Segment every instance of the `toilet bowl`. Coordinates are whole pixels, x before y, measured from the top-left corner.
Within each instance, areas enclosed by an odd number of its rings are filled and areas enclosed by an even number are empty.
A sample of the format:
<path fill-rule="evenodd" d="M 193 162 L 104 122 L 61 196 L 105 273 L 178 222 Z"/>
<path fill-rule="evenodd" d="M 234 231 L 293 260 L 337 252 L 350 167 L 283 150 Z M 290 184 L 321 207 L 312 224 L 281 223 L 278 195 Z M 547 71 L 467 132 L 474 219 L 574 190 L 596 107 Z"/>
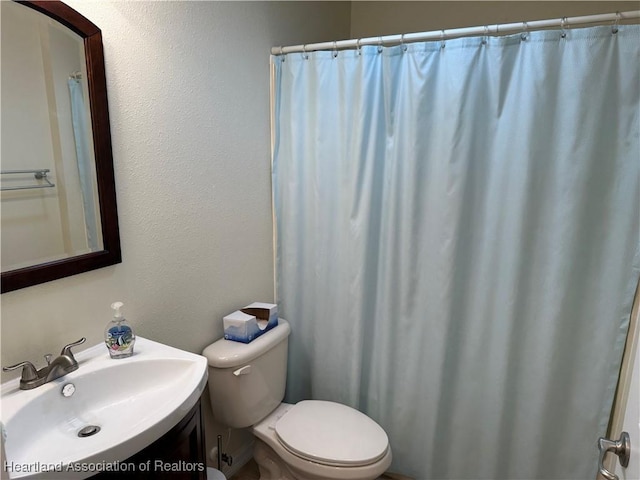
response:
<path fill-rule="evenodd" d="M 250 427 L 255 438 L 254 457 L 259 467 L 262 480 L 375 480 L 389 467 L 392 457 L 387 435 L 377 423 L 362 413 L 350 407 L 333 402 L 310 400 L 302 401 L 294 405 L 281 403 L 284 397 L 289 330 L 289 323 L 280 318 L 278 326 L 248 344 L 221 339 L 204 349 L 203 354 L 209 360 L 209 389 L 212 408 L 215 420 L 232 428 Z"/>
<path fill-rule="evenodd" d="M 303 401 L 294 405 L 282 403 L 262 421 L 253 426 L 251 430 L 257 440 L 254 449 L 254 456 L 261 470 L 261 480 L 295 480 L 299 479 L 312 480 L 369 480 L 377 478 L 389 467 L 392 457 L 387 436 L 380 426 L 361 412 L 338 403 L 321 401 Z"/>

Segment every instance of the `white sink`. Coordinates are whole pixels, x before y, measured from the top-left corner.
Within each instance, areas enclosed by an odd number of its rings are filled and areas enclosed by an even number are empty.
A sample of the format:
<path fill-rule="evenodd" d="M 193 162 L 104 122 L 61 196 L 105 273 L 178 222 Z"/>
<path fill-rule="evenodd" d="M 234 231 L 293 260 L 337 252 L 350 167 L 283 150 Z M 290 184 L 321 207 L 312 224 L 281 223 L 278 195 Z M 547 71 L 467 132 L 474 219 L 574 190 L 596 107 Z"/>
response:
<path fill-rule="evenodd" d="M 134 356 L 123 359 L 111 359 L 103 343 L 75 354 L 79 364 L 79 370 L 32 390 L 19 390 L 19 378 L 2 385 L 1 417 L 6 436 L 6 460 L 10 478 L 86 478 L 96 473 L 95 468 L 108 468 L 105 464 L 124 460 L 151 444 L 178 423 L 196 403 L 205 387 L 207 379 L 207 361 L 204 357 L 142 338 L 137 336 Z M 78 436 L 79 429 L 92 425 L 100 426 L 100 431 L 91 436 L 82 438 Z M 68 384 L 73 384 L 75 392 L 66 398 L 61 391 Z"/>

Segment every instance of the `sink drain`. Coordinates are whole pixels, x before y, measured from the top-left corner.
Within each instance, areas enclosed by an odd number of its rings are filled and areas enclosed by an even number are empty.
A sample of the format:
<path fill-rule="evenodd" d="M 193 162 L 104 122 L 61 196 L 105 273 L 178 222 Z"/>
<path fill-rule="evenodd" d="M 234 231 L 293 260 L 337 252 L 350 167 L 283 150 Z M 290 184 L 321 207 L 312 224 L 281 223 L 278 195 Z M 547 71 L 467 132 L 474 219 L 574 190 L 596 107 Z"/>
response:
<path fill-rule="evenodd" d="M 87 437 L 94 435 L 99 432 L 101 428 L 98 426 L 94 425 L 90 425 L 83 428 L 78 431 L 77 435 L 82 438 Z"/>

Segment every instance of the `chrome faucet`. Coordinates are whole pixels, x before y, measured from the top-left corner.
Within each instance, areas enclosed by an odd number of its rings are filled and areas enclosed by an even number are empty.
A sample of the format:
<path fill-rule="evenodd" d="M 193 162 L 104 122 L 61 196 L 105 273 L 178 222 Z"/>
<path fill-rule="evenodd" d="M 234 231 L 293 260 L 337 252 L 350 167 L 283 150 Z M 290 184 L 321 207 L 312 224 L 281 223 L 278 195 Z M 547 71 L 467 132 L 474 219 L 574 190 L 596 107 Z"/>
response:
<path fill-rule="evenodd" d="M 20 389 L 25 390 L 29 390 L 40 386 L 65 375 L 78 369 L 78 364 L 70 348 L 83 344 L 86 340 L 85 336 L 79 340 L 63 347 L 60 355 L 52 361 L 52 355 L 48 354 L 44 356 L 47 362 L 47 366 L 37 370 L 31 362 L 25 361 L 18 364 L 2 368 L 5 372 L 14 370 L 23 366 L 22 375 L 20 381 Z"/>

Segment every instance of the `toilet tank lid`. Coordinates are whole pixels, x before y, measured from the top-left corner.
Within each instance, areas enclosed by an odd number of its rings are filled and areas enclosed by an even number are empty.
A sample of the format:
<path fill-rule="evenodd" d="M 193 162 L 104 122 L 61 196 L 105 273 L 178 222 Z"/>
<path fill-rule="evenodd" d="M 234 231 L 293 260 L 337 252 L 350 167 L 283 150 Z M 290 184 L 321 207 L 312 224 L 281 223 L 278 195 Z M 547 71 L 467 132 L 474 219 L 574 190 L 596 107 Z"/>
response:
<path fill-rule="evenodd" d="M 209 366 L 217 368 L 232 368 L 246 363 L 258 357 L 286 339 L 290 333 L 290 327 L 288 322 L 280 317 L 277 326 L 262 335 L 248 344 L 229 340 L 221 339 L 215 342 L 204 349 L 202 353 L 208 360 Z"/>

